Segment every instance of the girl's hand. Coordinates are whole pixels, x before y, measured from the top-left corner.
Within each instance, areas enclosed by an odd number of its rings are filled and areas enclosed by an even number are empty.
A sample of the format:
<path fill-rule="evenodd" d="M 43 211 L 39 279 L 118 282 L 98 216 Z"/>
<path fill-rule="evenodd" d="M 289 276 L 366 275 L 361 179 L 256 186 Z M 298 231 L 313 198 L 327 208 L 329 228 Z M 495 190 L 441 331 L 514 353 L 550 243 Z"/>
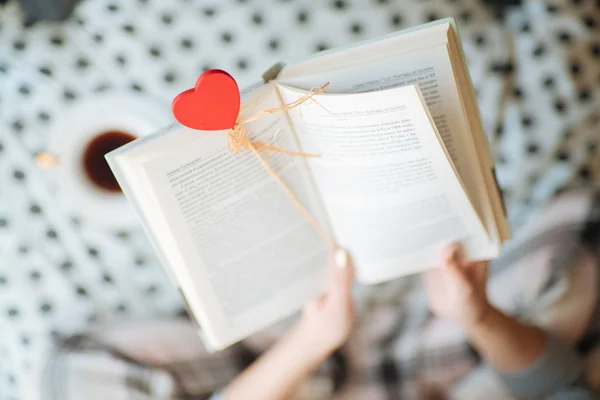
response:
<path fill-rule="evenodd" d="M 302 380 L 316 369 L 321 362 L 332 352 L 344 343 L 352 329 L 354 313 L 351 292 L 353 270 L 347 252 L 338 250 L 335 255 L 336 264 L 332 268 L 332 276 L 329 286 L 322 296 L 306 305 L 303 316 L 285 336 L 225 388 L 223 395 L 227 400 L 279 400 L 292 398 Z"/>
<path fill-rule="evenodd" d="M 338 249 L 335 254 L 334 261 L 331 271 L 331 279 L 327 289 L 323 295 L 307 304 L 304 309 L 302 318 L 299 322 L 298 328 L 305 340 L 309 343 L 310 351 L 320 357 L 325 357 L 338 348 L 346 341 L 352 329 L 354 321 L 354 307 L 351 294 L 353 278 L 353 267 L 348 253 L 342 249 Z"/>
<path fill-rule="evenodd" d="M 558 384 L 557 388 L 564 384 L 563 379 L 577 369 L 578 360 L 574 352 L 566 347 L 565 353 L 558 358 L 549 355 L 543 356 L 546 345 L 546 334 L 539 328 L 524 324 L 502 312 L 489 303 L 486 293 L 487 273 L 487 262 L 466 262 L 460 255 L 456 245 L 445 248 L 441 267 L 427 272 L 424 277 L 431 309 L 439 317 L 450 319 L 461 324 L 470 341 L 480 354 L 494 369 L 521 378 L 511 379 L 506 382 L 515 384 L 516 391 L 532 389 L 521 379 L 533 370 L 543 371 L 552 370 Z M 537 379 L 541 382 L 544 378 L 537 375 Z M 548 392 L 539 396 L 545 398 Z"/>
<path fill-rule="evenodd" d="M 446 318 L 461 324 L 465 330 L 483 321 L 491 308 L 486 294 L 487 274 L 487 262 L 464 262 L 457 245 L 450 245 L 443 251 L 442 256 L 441 267 L 425 272 L 425 283 L 431 310 L 440 318 Z"/>

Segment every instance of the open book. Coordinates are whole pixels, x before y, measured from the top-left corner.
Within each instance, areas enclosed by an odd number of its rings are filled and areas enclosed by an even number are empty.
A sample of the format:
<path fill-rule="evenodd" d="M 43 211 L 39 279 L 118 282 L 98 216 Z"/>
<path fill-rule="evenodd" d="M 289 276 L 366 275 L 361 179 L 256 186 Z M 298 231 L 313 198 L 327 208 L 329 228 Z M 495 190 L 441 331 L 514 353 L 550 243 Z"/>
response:
<path fill-rule="evenodd" d="M 248 135 L 290 152 L 318 153 L 319 157 L 307 158 L 262 150 L 263 157 L 332 237 L 352 254 L 359 282 L 376 283 L 435 267 L 441 247 L 451 242 L 461 242 L 469 259 L 489 259 L 498 256 L 503 241 L 509 237 L 509 229 L 494 176 L 493 161 L 482 126 L 454 20 L 443 20 L 352 47 L 322 53 L 297 63 L 272 68 L 264 82 L 244 92 L 241 119 L 291 102 L 330 81 L 324 92 L 296 108 L 263 117 L 247 124 Z M 138 212 L 157 253 L 179 287 L 193 316 L 199 323 L 207 348 L 219 350 L 299 310 L 306 301 L 320 294 L 327 282 L 330 249 L 252 153 L 230 154 L 227 149 L 227 131 L 195 131 L 177 124 L 157 133 L 139 139 L 107 155 L 107 159 L 122 188 Z"/>

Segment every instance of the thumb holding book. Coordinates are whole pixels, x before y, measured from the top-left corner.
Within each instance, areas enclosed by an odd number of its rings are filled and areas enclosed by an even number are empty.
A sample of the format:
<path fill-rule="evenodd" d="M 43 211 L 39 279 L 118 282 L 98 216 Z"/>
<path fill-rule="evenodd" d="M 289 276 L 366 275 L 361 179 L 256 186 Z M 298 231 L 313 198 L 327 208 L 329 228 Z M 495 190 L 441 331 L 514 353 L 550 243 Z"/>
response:
<path fill-rule="evenodd" d="M 431 309 L 438 317 L 454 321 L 466 327 L 479 323 L 486 315 L 491 307 L 488 300 L 486 291 L 487 281 L 487 262 L 469 262 L 465 260 L 458 245 L 449 245 L 442 253 L 440 267 L 429 270 L 424 275 L 427 293 Z"/>
<path fill-rule="evenodd" d="M 348 337 L 353 327 L 354 321 L 354 306 L 352 298 L 352 285 L 354 278 L 354 268 L 348 252 L 340 248 L 334 254 L 332 262 L 330 281 L 324 293 L 319 297 L 309 302 L 304 308 L 302 317 L 299 323 L 305 333 L 313 342 L 315 348 L 325 357 L 342 345 Z"/>
<path fill-rule="evenodd" d="M 274 400 L 289 399 L 297 389 L 301 382 L 311 373 L 334 351 L 344 343 L 352 330 L 354 319 L 354 308 L 351 295 L 351 288 L 353 280 L 353 267 L 348 253 L 342 249 L 337 249 L 332 260 L 330 281 L 324 293 L 306 305 L 301 319 L 279 341 L 225 388 L 222 394 L 213 399 Z"/>

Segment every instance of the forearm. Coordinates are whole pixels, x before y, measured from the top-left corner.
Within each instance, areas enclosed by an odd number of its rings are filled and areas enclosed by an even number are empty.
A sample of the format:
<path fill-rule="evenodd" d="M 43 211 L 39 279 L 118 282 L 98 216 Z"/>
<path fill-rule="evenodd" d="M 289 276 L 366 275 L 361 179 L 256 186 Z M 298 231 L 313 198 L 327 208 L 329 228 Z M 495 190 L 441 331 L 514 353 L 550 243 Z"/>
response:
<path fill-rule="evenodd" d="M 336 349 L 344 343 L 352 329 L 354 313 L 351 292 L 353 277 L 353 269 L 347 253 L 339 248 L 335 254 L 336 266 L 332 268 L 330 281 L 324 294 L 311 301 L 304 307 L 303 316 L 286 335 L 231 383 L 220 396 L 226 400 L 270 400 L 289 399 L 302 381 L 312 372 Z"/>
<path fill-rule="evenodd" d="M 579 393 L 578 398 L 586 399 L 591 397 L 580 397 L 587 393 L 584 388 L 575 386 L 583 370 L 583 363 L 569 344 L 558 338 L 550 336 L 538 328 L 521 323 L 515 319 L 504 314 L 500 311 L 492 308 L 485 316 L 483 320 L 466 329 L 474 345 L 491 366 L 495 369 L 499 376 L 512 393 L 520 398 L 539 398 L 554 394 L 559 398 L 571 398 L 575 393 Z M 558 396 L 559 393 L 565 393 L 562 397 Z"/>
<path fill-rule="evenodd" d="M 482 319 L 466 327 L 467 333 L 475 347 L 490 364 L 496 370 L 509 373 L 521 370 L 531 365 L 542 355 L 545 345 L 545 334 L 538 328 L 524 324 L 506 315 L 491 305 L 488 311 L 483 315 Z"/>
<path fill-rule="evenodd" d="M 292 328 L 292 330 L 225 388 L 223 396 L 225 400 L 270 400 L 289 399 L 291 395 L 305 378 L 316 369 L 323 360 L 327 357 L 328 353 L 325 349 L 320 349 L 314 338 L 304 327 L 301 321 Z"/>
<path fill-rule="evenodd" d="M 582 361 L 568 343 L 547 335 L 538 328 L 524 324 L 498 310 L 489 303 L 486 292 L 487 276 L 486 264 L 464 262 L 456 246 L 449 246 L 443 254 L 442 267 L 425 275 L 428 295 L 432 309 L 438 316 L 449 318 L 460 323 L 467 333 L 476 349 L 497 373 L 514 395 L 520 398 L 538 398 L 553 394 L 563 393 L 570 399 L 578 393 L 586 393 L 582 388 L 573 387 L 582 371 Z"/>

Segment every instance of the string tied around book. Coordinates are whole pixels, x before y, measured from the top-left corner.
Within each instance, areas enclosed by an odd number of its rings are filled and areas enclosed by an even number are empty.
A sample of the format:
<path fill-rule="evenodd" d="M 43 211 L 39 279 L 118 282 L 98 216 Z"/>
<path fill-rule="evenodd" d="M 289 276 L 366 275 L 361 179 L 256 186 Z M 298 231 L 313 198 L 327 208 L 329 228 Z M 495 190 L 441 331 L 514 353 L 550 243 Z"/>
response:
<path fill-rule="evenodd" d="M 239 116 L 240 102 L 239 90 L 235 81 L 227 72 L 219 70 L 208 70 L 198 78 L 195 88 L 180 93 L 173 101 L 173 113 L 178 121 L 189 128 L 205 130 L 219 130 L 228 129 L 228 151 L 232 154 L 238 154 L 244 151 L 251 151 L 270 176 L 280 187 L 286 196 L 299 211 L 315 232 L 335 251 L 338 247 L 337 243 L 303 204 L 279 175 L 264 158 L 260 151 L 269 151 L 306 158 L 319 157 L 319 155 L 301 152 L 288 151 L 260 140 L 252 140 L 247 133 L 246 125 L 265 116 L 274 114 L 281 111 L 287 111 L 300 106 L 310 100 L 316 101 L 314 97 L 323 93 L 329 82 L 292 102 L 264 110 L 243 119 Z M 199 114 L 197 109 L 204 109 L 214 111 Z M 272 136 L 275 142 L 279 130 Z"/>
<path fill-rule="evenodd" d="M 297 156 L 306 158 L 315 157 L 320 157 L 316 154 L 300 152 L 286 151 L 278 146 L 274 146 L 262 141 L 251 141 L 244 126 L 248 123 L 259 119 L 262 117 L 282 111 L 287 111 L 295 108 L 310 100 L 317 101 L 312 98 L 318 95 L 322 94 L 324 90 L 330 83 L 328 82 L 318 88 L 290 103 L 284 104 L 281 106 L 263 110 L 243 120 L 237 119 L 235 124 L 228 134 L 228 149 L 230 153 L 236 154 L 244 150 L 264 150 L 282 153 L 292 156 Z M 280 131 L 278 131 L 273 135 L 274 143 L 277 135 Z"/>

